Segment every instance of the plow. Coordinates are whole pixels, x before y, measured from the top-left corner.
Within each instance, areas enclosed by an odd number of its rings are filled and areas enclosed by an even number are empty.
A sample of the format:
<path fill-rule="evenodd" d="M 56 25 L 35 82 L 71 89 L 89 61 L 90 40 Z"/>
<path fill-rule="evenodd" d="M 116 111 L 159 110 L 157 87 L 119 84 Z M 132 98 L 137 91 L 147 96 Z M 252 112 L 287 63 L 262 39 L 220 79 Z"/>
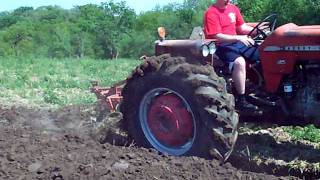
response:
<path fill-rule="evenodd" d="M 90 91 L 96 95 L 99 100 L 98 103 L 99 108 L 102 109 L 106 108 L 111 112 L 116 112 L 117 110 L 118 105 L 121 103 L 122 99 L 121 93 L 122 89 L 125 84 L 125 81 L 122 81 L 118 83 L 111 87 L 101 87 L 99 86 L 99 82 L 95 81 L 93 82 L 91 82 L 91 86 Z"/>

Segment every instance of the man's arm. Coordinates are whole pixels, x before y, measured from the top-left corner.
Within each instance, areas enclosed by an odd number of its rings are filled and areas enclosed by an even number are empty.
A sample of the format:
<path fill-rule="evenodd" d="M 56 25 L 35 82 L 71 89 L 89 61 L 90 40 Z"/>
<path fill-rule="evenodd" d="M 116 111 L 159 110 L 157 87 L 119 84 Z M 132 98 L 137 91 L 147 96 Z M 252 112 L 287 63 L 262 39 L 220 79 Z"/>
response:
<path fill-rule="evenodd" d="M 251 26 L 250 26 L 245 23 L 244 24 L 238 27 L 237 30 L 238 34 L 247 35 L 255 28 Z M 269 28 L 269 24 L 268 22 L 264 22 L 259 25 L 259 29 L 262 31 L 268 28 Z M 257 35 L 257 28 L 253 33 L 252 35 Z"/>
<path fill-rule="evenodd" d="M 250 26 L 245 23 L 243 24 L 237 28 L 237 30 L 238 34 L 247 35 L 253 30 L 253 27 Z"/>
<path fill-rule="evenodd" d="M 212 36 L 220 42 L 226 42 L 226 43 L 230 42 L 230 43 L 234 42 L 239 41 L 243 43 L 247 46 L 250 46 L 254 44 L 254 40 L 246 35 L 229 35 L 220 33 Z"/>

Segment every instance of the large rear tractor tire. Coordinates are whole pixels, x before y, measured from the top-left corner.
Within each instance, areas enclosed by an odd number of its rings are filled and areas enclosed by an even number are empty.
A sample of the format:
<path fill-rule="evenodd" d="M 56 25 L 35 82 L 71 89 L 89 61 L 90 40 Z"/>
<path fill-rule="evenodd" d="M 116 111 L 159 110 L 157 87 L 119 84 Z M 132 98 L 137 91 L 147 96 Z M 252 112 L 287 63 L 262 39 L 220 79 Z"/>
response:
<path fill-rule="evenodd" d="M 137 145 L 149 148 L 153 148 L 163 153 L 178 156 L 187 155 L 205 157 L 211 155 L 223 162 L 227 160 L 233 150 L 238 134 L 237 130 L 238 120 L 238 115 L 235 111 L 234 106 L 234 100 L 233 96 L 227 93 L 224 79 L 217 76 L 212 67 L 189 63 L 185 58 L 179 57 L 170 57 L 168 54 L 163 56 L 149 58 L 145 63 L 138 67 L 127 81 L 122 93 L 123 99 L 121 110 L 124 116 L 124 128 Z"/>

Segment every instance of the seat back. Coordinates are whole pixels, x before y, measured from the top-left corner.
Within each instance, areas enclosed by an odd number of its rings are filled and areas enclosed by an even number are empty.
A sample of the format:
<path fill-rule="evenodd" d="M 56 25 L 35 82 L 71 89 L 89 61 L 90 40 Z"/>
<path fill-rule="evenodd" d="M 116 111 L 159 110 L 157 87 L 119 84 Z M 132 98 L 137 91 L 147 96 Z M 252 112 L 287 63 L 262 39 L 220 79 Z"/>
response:
<path fill-rule="evenodd" d="M 205 39 L 205 35 L 202 27 L 198 26 L 199 27 L 195 27 L 192 32 L 189 39 L 194 40 Z"/>

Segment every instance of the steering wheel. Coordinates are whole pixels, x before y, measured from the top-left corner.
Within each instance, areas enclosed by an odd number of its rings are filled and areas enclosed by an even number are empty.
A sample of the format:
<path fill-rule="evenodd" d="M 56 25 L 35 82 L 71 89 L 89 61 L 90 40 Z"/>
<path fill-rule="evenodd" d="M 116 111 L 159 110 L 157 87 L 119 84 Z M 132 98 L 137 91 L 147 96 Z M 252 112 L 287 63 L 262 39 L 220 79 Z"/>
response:
<path fill-rule="evenodd" d="M 271 14 L 262 20 L 249 32 L 248 36 L 252 37 L 252 39 L 257 40 L 264 40 L 270 33 L 274 31 L 276 25 L 277 19 L 277 15 L 275 14 Z M 261 29 L 261 25 L 265 27 L 266 28 Z M 253 36 L 253 35 L 255 31 L 257 32 L 255 36 Z"/>

